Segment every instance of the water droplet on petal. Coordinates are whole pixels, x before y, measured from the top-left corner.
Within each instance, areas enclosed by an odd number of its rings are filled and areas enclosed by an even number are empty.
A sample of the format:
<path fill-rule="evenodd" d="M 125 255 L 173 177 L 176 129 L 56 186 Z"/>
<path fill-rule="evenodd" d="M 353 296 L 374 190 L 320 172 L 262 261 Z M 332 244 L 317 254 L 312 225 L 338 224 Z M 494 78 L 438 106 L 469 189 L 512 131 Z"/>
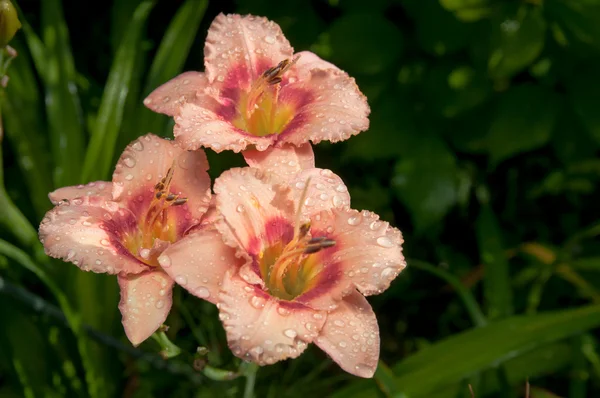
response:
<path fill-rule="evenodd" d="M 264 37 L 264 41 L 269 44 L 274 44 L 276 40 L 275 37 L 274 37 L 270 35 Z"/>
<path fill-rule="evenodd" d="M 155 304 L 155 306 L 158 310 L 159 309 L 163 308 L 165 304 L 164 300 L 157 300 Z"/>
<path fill-rule="evenodd" d="M 355 226 L 360 224 L 362 220 L 362 216 L 360 214 L 356 214 L 358 215 L 352 216 L 349 219 L 348 217 L 347 223 L 350 225 Z"/>
<path fill-rule="evenodd" d="M 290 312 L 286 309 L 282 307 L 278 307 L 278 309 L 277 310 L 280 315 L 285 316 L 289 315 Z"/>
<path fill-rule="evenodd" d="M 110 244 L 110 242 L 106 239 L 102 239 L 100 242 L 101 244 L 105 246 L 109 246 Z"/>
<path fill-rule="evenodd" d="M 341 207 L 343 204 L 343 200 L 340 196 L 336 195 L 334 195 L 332 199 L 333 206 L 337 208 L 337 207 Z"/>
<path fill-rule="evenodd" d="M 133 180 L 134 176 L 131 174 L 127 174 L 125 177 L 125 179 L 129 181 Z"/>
<path fill-rule="evenodd" d="M 136 165 L 136 161 L 133 157 L 127 156 L 123 158 L 123 162 L 127 167 L 132 168 Z"/>
<path fill-rule="evenodd" d="M 138 151 L 142 151 L 144 148 L 143 143 L 139 141 L 137 141 L 132 144 L 132 148 Z"/>
<path fill-rule="evenodd" d="M 343 348 L 347 347 L 347 343 L 345 341 L 341 341 L 337 344 L 342 348 Z"/>
<path fill-rule="evenodd" d="M 182 286 L 186 285 L 188 281 L 186 276 L 182 275 L 178 275 L 180 276 L 176 276 L 175 281 L 178 284 Z"/>
<path fill-rule="evenodd" d="M 159 264 L 164 268 L 172 266 L 171 265 L 171 258 L 165 255 L 161 255 L 158 259 Z"/>
<path fill-rule="evenodd" d="M 197 297 L 205 299 L 209 297 L 210 297 L 210 292 L 206 287 L 202 286 L 198 287 L 194 290 L 194 293 Z"/>
<path fill-rule="evenodd" d="M 377 243 L 377 244 L 385 248 L 390 248 L 394 247 L 394 243 L 386 236 L 382 236 L 376 239 Z"/>
<path fill-rule="evenodd" d="M 237 212 L 240 213 L 244 212 L 244 206 L 240 204 L 240 205 L 237 206 L 236 209 Z"/>
<path fill-rule="evenodd" d="M 140 257 L 144 259 L 148 259 L 150 255 L 150 250 L 146 248 L 144 248 L 139 251 L 139 253 Z"/>
<path fill-rule="evenodd" d="M 297 332 L 295 330 L 291 329 L 287 329 L 282 333 L 286 336 L 293 339 L 294 338 L 297 336 Z"/>
<path fill-rule="evenodd" d="M 375 220 L 369 226 L 371 230 L 377 230 L 380 226 L 383 223 L 379 222 L 381 221 Z"/>
<path fill-rule="evenodd" d="M 335 326 L 342 327 L 346 326 L 345 325 L 345 322 L 341 320 L 336 320 L 333 322 Z"/>
<path fill-rule="evenodd" d="M 395 269 L 390 267 L 383 269 L 381 273 L 381 277 L 385 279 L 393 279 L 396 275 Z"/>
<path fill-rule="evenodd" d="M 264 307 L 265 303 L 265 299 L 261 297 L 257 296 L 253 296 L 250 300 L 251 305 L 255 308 L 259 309 Z"/>

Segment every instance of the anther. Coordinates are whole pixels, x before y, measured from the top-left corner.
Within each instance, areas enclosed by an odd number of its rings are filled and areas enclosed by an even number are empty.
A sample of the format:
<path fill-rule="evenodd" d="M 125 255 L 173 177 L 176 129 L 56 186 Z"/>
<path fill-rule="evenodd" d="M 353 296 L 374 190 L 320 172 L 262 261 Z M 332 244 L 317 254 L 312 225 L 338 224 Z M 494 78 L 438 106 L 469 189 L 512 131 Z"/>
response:
<path fill-rule="evenodd" d="M 299 231 L 299 237 L 300 239 L 305 237 L 310 230 L 311 225 L 310 222 L 309 222 L 300 226 Z"/>
<path fill-rule="evenodd" d="M 177 197 L 178 196 L 172 193 L 169 193 L 165 199 L 166 201 L 170 202 L 176 199 Z"/>
<path fill-rule="evenodd" d="M 174 200 L 172 204 L 173 206 L 177 206 L 185 204 L 188 200 L 188 198 L 179 198 L 175 200 Z"/>
<path fill-rule="evenodd" d="M 335 241 L 324 237 L 317 237 L 319 238 L 314 238 L 310 240 L 308 245 L 304 250 L 303 254 L 313 254 L 318 252 L 324 249 L 331 247 L 335 245 Z"/>
<path fill-rule="evenodd" d="M 158 199 L 162 199 L 160 198 L 166 193 L 162 191 L 158 191 L 160 192 L 156 192 L 155 196 L 157 200 Z"/>

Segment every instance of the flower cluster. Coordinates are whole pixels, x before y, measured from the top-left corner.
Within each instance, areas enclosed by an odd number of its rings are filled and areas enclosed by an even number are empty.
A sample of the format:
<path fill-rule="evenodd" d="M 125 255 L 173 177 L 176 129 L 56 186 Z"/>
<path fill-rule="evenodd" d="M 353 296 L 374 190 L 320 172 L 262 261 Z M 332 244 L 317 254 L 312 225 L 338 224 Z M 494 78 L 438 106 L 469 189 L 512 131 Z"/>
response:
<path fill-rule="evenodd" d="M 116 274 L 121 288 L 120 310 L 126 335 L 134 345 L 140 344 L 159 328 L 170 312 L 172 285 L 177 284 L 195 296 L 217 305 L 231 350 L 238 357 L 263 365 L 299 356 L 313 341 L 347 372 L 363 377 L 372 377 L 379 358 L 379 333 L 376 317 L 364 296 L 381 293 L 406 265 L 401 250 L 402 234 L 371 212 L 351 210 L 349 192 L 340 178 L 329 170 L 316 168 L 311 143 L 343 140 L 368 128 L 369 106 L 351 76 L 308 51 L 295 54 L 277 24 L 263 18 L 234 15 L 219 15 L 210 27 L 205 48 L 205 72 L 186 72 L 159 87 L 143 101 L 148 108 L 175 117 L 174 142 L 148 134 L 131 143 L 120 157 L 111 182 L 95 182 L 82 186 L 61 188 L 49 195 L 55 206 L 41 222 L 40 237 L 49 255 L 74 263 L 83 270 Z M 249 167 L 231 169 L 218 176 L 211 191 L 207 159 L 201 147 L 242 152 Z"/>

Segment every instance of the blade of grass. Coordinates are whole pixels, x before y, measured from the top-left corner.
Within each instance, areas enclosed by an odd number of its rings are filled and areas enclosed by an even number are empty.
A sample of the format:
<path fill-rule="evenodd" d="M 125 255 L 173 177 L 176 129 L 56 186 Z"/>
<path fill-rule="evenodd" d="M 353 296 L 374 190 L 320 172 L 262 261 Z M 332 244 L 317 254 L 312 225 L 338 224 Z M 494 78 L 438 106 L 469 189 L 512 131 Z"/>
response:
<path fill-rule="evenodd" d="M 419 260 L 411 259 L 407 262 L 412 267 L 432 274 L 442 279 L 452 286 L 455 290 L 469 314 L 474 325 L 479 327 L 487 325 L 487 321 L 472 293 L 466 288 L 458 278 L 443 269 Z"/>
<path fill-rule="evenodd" d="M 510 275 L 508 262 L 505 255 L 500 228 L 497 219 L 489 205 L 483 204 L 478 218 L 476 224 L 477 237 L 480 253 L 481 260 L 484 265 L 484 294 L 487 309 L 488 319 L 493 320 L 505 317 L 512 314 L 512 292 L 510 284 Z"/>
<path fill-rule="evenodd" d="M 151 91 L 180 73 L 187 58 L 208 4 L 208 0 L 187 0 L 179 9 L 166 31 L 151 65 L 142 96 L 146 97 Z M 134 136 L 130 137 L 132 141 L 136 136 L 150 132 L 154 132 L 158 134 L 162 134 L 168 122 L 168 117 L 148 110 L 140 101 L 140 106 L 136 117 L 137 125 Z"/>
<path fill-rule="evenodd" d="M 47 134 L 42 111 L 43 107 L 32 67 L 22 46 L 17 41 L 12 43 L 20 54 L 13 62 L 12 67 L 9 71 L 10 80 L 6 89 L 1 91 L 0 104 L 4 110 L 3 115 L 6 136 L 9 140 L 18 161 L 28 188 L 31 200 L 37 216 L 41 218 L 50 205 L 47 195 L 53 188 L 49 155 L 45 149 L 47 145 Z"/>
<path fill-rule="evenodd" d="M 45 61 L 44 70 L 37 70 L 44 79 L 46 90 L 46 96 L 45 101 L 50 132 L 50 144 L 55 165 L 54 174 L 54 181 L 56 186 L 65 186 L 79 183 L 80 172 L 84 150 L 84 133 L 79 100 L 77 92 L 75 68 L 70 46 L 68 30 L 62 12 L 62 5 L 60 0 L 43 0 L 42 5 L 42 29 L 45 48 Z"/>
<path fill-rule="evenodd" d="M 587 397 L 587 381 L 589 378 L 588 364 L 583 351 L 583 341 L 582 336 L 578 336 L 572 339 L 572 343 L 574 350 L 574 355 L 572 363 L 570 375 L 571 375 L 571 379 L 569 383 L 569 398 L 583 398 Z"/>
<path fill-rule="evenodd" d="M 122 125 L 125 105 L 129 91 L 134 71 L 136 54 L 140 49 L 142 34 L 147 18 L 155 4 L 157 0 L 144 0 L 135 10 L 131 22 L 114 59 L 102 98 L 97 120 L 93 129 L 90 143 L 88 147 L 82 173 L 82 181 L 106 179 L 109 175 L 117 137 Z"/>

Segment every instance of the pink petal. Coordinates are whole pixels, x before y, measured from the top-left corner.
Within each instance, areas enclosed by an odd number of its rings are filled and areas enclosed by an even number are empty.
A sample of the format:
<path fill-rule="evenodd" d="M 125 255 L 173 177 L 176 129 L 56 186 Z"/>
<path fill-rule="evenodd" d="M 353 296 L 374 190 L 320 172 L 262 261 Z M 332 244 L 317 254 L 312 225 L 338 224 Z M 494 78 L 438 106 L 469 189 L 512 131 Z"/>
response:
<path fill-rule="evenodd" d="M 182 105 L 189 102 L 194 102 L 196 98 L 196 93 L 204 89 L 208 85 L 208 80 L 204 74 L 205 73 L 190 71 L 181 74 L 172 79 L 155 89 L 143 102 L 148 108 L 155 112 L 162 113 L 170 116 L 174 116 Z"/>
<path fill-rule="evenodd" d="M 100 197 L 108 200 L 112 200 L 112 191 L 113 187 L 111 182 L 98 181 L 96 182 L 92 182 L 85 185 L 72 186 L 60 188 L 50 193 L 49 197 L 52 204 L 57 205 L 66 201 L 70 201 L 76 198 L 91 197 Z"/>
<path fill-rule="evenodd" d="M 310 100 L 304 100 L 296 115 L 279 136 L 281 141 L 299 145 L 306 143 L 310 140 L 314 145 L 324 140 L 334 142 L 341 141 L 368 129 L 370 109 L 365 97 L 360 91 L 355 83 L 354 79 L 349 77 L 346 73 L 339 70 L 327 69 L 328 70 L 314 69 L 310 71 L 310 78 L 305 79 L 283 86 L 280 95 L 281 101 L 295 103 L 299 92 L 311 92 Z"/>
<path fill-rule="evenodd" d="M 355 290 L 351 295 L 347 296 L 336 310 L 328 314 L 326 323 L 315 343 L 324 351 L 344 370 L 356 376 L 367 378 L 372 378 L 378 364 L 380 341 L 378 325 L 374 312 L 365 298 Z"/>
<path fill-rule="evenodd" d="M 85 271 L 114 274 L 121 273 L 140 273 L 148 267 L 131 255 L 128 250 L 121 245 L 121 234 L 135 224 L 135 218 L 128 210 L 119 208 L 115 202 L 107 202 L 96 197 L 75 198 L 70 203 L 65 203 L 57 206 L 48 212 L 42 221 L 39 231 L 40 238 L 48 255 L 57 258 L 73 263 Z"/>
<path fill-rule="evenodd" d="M 213 110 L 216 105 L 210 107 L 204 99 L 201 106 L 197 104 L 189 103 L 182 106 L 179 115 L 175 117 L 174 135 L 180 146 L 188 150 L 195 150 L 201 147 L 209 147 L 218 153 L 224 150 L 231 150 L 235 152 L 240 152 L 250 145 L 254 145 L 259 149 L 264 150 L 273 143 L 274 137 L 260 137 L 249 134 L 235 127 L 229 120 L 230 119 L 218 114 Z"/>
<path fill-rule="evenodd" d="M 193 295 L 216 304 L 219 292 L 225 273 L 229 270 L 235 271 L 244 262 L 235 256 L 235 250 L 223 243 L 221 236 L 217 231 L 211 228 L 206 228 L 195 231 L 169 247 L 158 259 L 159 263 L 167 274 Z"/>
<path fill-rule="evenodd" d="M 119 275 L 118 279 L 121 292 L 121 298 L 119 306 L 122 316 L 122 321 L 127 337 L 135 347 L 152 335 L 165 321 L 172 305 L 172 294 L 173 280 L 163 272 L 152 270 L 136 276 L 123 276 Z"/>
<path fill-rule="evenodd" d="M 228 273 L 223 282 L 219 305 L 220 318 L 223 322 L 227 335 L 229 346 L 234 354 L 243 359 L 252 361 L 260 365 L 271 364 L 287 358 L 294 358 L 300 355 L 311 341 L 316 338 L 325 320 L 325 313 L 312 310 L 299 304 L 281 301 L 270 296 L 261 290 L 246 283 L 238 277 L 233 277 Z"/>
<path fill-rule="evenodd" d="M 306 193 L 302 207 L 302 212 L 307 215 L 316 214 L 323 210 L 328 210 L 334 208 L 341 208 L 350 206 L 350 196 L 346 187 L 341 178 L 329 170 L 314 168 L 305 170 L 297 174 L 290 184 L 293 189 L 293 195 L 296 202 L 301 199 L 307 183 L 309 184 Z"/>
<path fill-rule="evenodd" d="M 236 82 L 239 88 L 248 88 L 252 80 L 260 75 L 265 70 L 260 68 L 260 64 L 267 64 L 274 65 L 283 60 L 292 56 L 293 50 L 277 24 L 262 17 L 218 14 L 209 29 L 204 52 L 206 74 L 210 81 L 223 81 L 227 75 L 231 75 L 231 70 L 235 68 L 241 68 L 245 70 L 244 74 L 247 78 Z"/>
<path fill-rule="evenodd" d="M 277 177 L 253 168 L 235 168 L 224 172 L 220 177 L 215 180 L 214 189 L 216 196 L 217 211 L 222 215 L 224 220 L 215 224 L 223 235 L 226 243 L 234 247 L 241 247 L 251 254 L 257 254 L 261 247 L 255 247 L 268 239 L 272 228 L 278 228 L 280 220 L 293 220 L 294 210 L 293 202 L 289 199 L 289 188 L 277 184 Z"/>
<path fill-rule="evenodd" d="M 243 152 L 246 163 L 251 167 L 258 168 L 266 172 L 278 174 L 284 178 L 294 178 L 301 170 L 313 168 L 315 167 L 314 153 L 310 144 L 305 144 L 300 146 L 285 145 L 279 148 L 271 148 L 265 151 L 259 151 L 255 149 L 250 149 Z"/>
<path fill-rule="evenodd" d="M 366 295 L 379 294 L 388 288 L 392 280 L 405 268 L 406 264 L 402 251 L 403 238 L 399 230 L 390 226 L 387 222 L 380 221 L 376 214 L 366 211 L 359 212 L 355 210 L 333 209 L 333 217 L 328 217 L 324 212 L 319 219 L 313 218 L 312 227 L 313 233 L 324 234 L 336 241 L 336 245 L 330 250 L 336 250 L 329 261 L 341 264 L 346 279 L 352 282 L 360 292 Z"/>
<path fill-rule="evenodd" d="M 151 200 L 154 193 L 154 187 L 167 173 L 170 167 L 175 167 L 170 191 L 188 199 L 187 203 L 179 207 L 187 211 L 191 216 L 191 224 L 197 223 L 208 208 L 210 201 L 210 179 L 207 172 L 208 168 L 208 162 L 203 151 L 189 152 L 183 150 L 172 141 L 166 140 L 151 134 L 147 134 L 130 144 L 125 150 L 118 161 L 113 177 L 114 187 L 113 196 L 118 200 L 129 202 L 128 206 L 137 215 L 146 209 L 138 200 L 139 196 L 143 199 L 142 202 Z"/>
<path fill-rule="evenodd" d="M 310 71 L 313 69 L 320 69 L 327 70 L 325 69 L 341 70 L 333 64 L 326 61 L 322 59 L 312 52 L 306 51 L 295 53 L 294 58 L 298 57 L 297 61 L 292 69 L 292 73 L 296 72 L 295 73 L 297 80 L 310 78 Z"/>

